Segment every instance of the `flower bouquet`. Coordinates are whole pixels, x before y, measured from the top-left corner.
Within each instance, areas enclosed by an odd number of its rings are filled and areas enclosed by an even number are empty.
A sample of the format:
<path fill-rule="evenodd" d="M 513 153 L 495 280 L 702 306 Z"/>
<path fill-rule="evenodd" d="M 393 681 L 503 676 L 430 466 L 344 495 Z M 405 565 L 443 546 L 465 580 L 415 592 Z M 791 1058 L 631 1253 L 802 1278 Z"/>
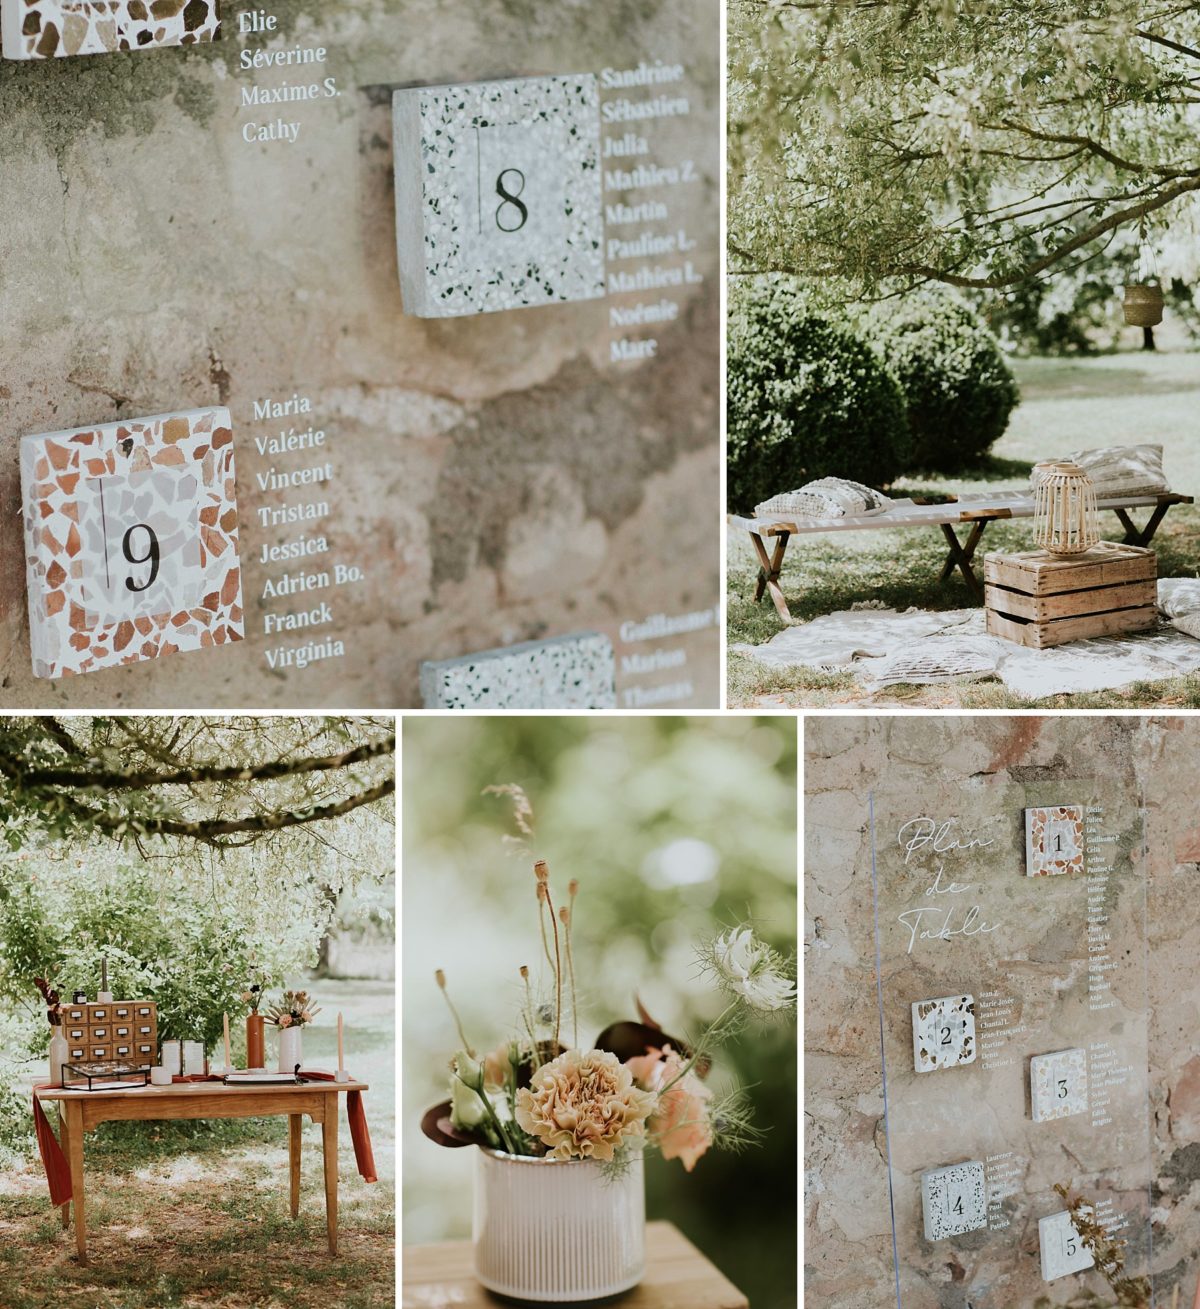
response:
<path fill-rule="evenodd" d="M 302 1062 L 302 1042 L 301 1035 L 303 1027 L 312 1022 L 321 1009 L 313 1004 L 307 991 L 285 991 L 281 1001 L 267 1007 L 264 1014 L 265 1020 L 279 1030 L 279 1048 L 278 1071 L 282 1073 L 296 1073 Z"/>
<path fill-rule="evenodd" d="M 486 1288 L 514 1299 L 567 1302 L 615 1295 L 639 1283 L 644 1271 L 644 1212 L 643 1153 L 652 1147 L 690 1171 L 711 1147 L 739 1148 L 760 1137 L 749 1121 L 746 1097 L 738 1090 L 718 1098 L 705 1083 L 715 1048 L 753 1019 L 791 1010 L 797 993 L 785 962 L 745 926 L 726 931 L 697 952 L 702 966 L 727 995 L 728 1005 L 698 1038 L 688 1042 L 666 1034 L 638 1002 L 639 1019 L 611 1023 L 589 1045 L 579 1043 L 572 938 L 578 882 L 569 882 L 566 901 L 556 912 L 547 863 L 533 865 L 542 938 L 551 984 L 545 996 L 535 993 L 527 965 L 520 968 L 522 998 L 515 1034 L 482 1056 L 468 1040 L 440 969 L 435 976 L 454 1020 L 461 1046 L 451 1062 L 450 1098 L 426 1111 L 421 1124 L 426 1137 L 444 1147 L 478 1146 L 473 1244 L 476 1276 Z"/>

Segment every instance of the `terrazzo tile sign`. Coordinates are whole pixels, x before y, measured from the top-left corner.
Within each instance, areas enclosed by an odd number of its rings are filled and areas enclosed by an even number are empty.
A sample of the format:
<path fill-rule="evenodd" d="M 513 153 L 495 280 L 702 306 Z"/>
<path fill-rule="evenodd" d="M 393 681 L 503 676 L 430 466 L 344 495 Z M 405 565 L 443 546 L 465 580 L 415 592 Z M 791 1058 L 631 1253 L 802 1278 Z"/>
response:
<path fill-rule="evenodd" d="M 1042 1279 L 1047 1282 L 1095 1267 L 1094 1257 L 1083 1243 L 1068 1211 L 1063 1211 L 1040 1219 L 1038 1223 Z"/>
<path fill-rule="evenodd" d="M 1031 1058 L 1030 1070 L 1031 1084 L 1032 1118 L 1036 1122 L 1046 1122 L 1087 1112 L 1089 1106 L 1088 1087 L 1087 1054 L 1085 1049 L 1072 1049 Z"/>
<path fill-rule="evenodd" d="M 187 45 L 217 39 L 221 29 L 220 0 L 0 0 L 0 25 L 3 31 L 3 55 L 10 60 L 31 60 Z"/>
<path fill-rule="evenodd" d="M 974 1231 L 986 1226 L 986 1189 L 984 1163 L 978 1161 L 971 1161 L 929 1171 L 923 1174 L 921 1180 L 925 1238 L 931 1242 Z"/>
<path fill-rule="evenodd" d="M 34 676 L 56 678 L 241 640 L 244 634 L 233 440 L 229 411 L 223 408 L 206 408 L 22 438 L 21 461 L 31 645 Z"/>
<path fill-rule="evenodd" d="M 611 641 L 599 633 L 582 633 L 540 642 L 535 641 L 445 661 L 428 661 L 421 666 L 420 681 L 425 708 L 450 709 L 499 708 L 522 709 L 599 709 L 616 707 L 615 657 Z"/>
<path fill-rule="evenodd" d="M 914 1066 L 917 1072 L 926 1072 L 974 1063 L 977 1053 L 975 1022 L 975 998 L 970 994 L 915 1002 L 912 1007 Z"/>
<path fill-rule="evenodd" d="M 454 316 L 601 297 L 605 292 L 598 80 L 593 74 L 399 90 L 393 96 L 394 155 L 399 269 L 405 312 L 422 317 Z"/>
<path fill-rule="evenodd" d="M 1082 806 L 1033 807 L 1025 810 L 1026 842 L 1026 872 L 1029 877 L 1057 875 L 1082 872 L 1084 867 L 1084 814 Z"/>

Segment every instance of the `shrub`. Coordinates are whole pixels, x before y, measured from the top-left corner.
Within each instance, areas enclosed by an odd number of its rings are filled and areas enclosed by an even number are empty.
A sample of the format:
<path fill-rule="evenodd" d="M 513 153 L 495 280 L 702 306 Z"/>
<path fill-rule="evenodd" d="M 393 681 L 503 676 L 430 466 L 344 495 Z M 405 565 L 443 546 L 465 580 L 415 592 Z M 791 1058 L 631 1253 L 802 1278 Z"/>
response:
<path fill-rule="evenodd" d="M 913 448 L 908 468 L 955 472 L 980 462 L 1007 427 L 1010 414 L 1020 398 L 1017 384 L 998 344 L 969 306 L 947 293 L 928 293 L 900 307 L 880 306 L 869 317 L 875 347 L 904 391 Z"/>
<path fill-rule="evenodd" d="M 841 476 L 879 487 L 888 483 L 909 464 L 909 441 L 902 391 L 867 344 L 847 324 L 810 306 L 794 283 L 772 279 L 756 279 L 732 292 L 728 353 L 728 494 L 730 509 L 747 511 L 764 498 L 825 476 Z"/>

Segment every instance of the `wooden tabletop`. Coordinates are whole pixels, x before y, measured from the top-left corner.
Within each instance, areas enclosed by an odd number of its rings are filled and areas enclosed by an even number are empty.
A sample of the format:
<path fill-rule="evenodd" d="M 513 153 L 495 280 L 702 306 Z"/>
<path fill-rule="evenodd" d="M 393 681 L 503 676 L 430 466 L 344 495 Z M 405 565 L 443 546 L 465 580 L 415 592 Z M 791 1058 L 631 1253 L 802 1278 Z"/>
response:
<path fill-rule="evenodd" d="M 646 1225 L 647 1274 L 640 1285 L 611 1303 L 618 1309 L 748 1309 L 749 1301 L 672 1225 L 661 1221 Z M 403 1309 L 489 1309 L 506 1303 L 485 1290 L 473 1279 L 471 1242 L 457 1241 L 421 1246 L 405 1246 L 402 1251 L 403 1295 Z"/>
<path fill-rule="evenodd" d="M 368 1091 L 369 1085 L 354 1081 L 344 1082 L 317 1080 L 300 1084 L 280 1083 L 240 1084 L 229 1085 L 215 1081 L 176 1084 L 169 1086 L 153 1086 L 107 1090 L 44 1088 L 34 1091 L 38 1098 L 47 1101 L 92 1100 L 134 1097 L 139 1099 L 154 1098 L 181 1098 L 220 1095 L 283 1095 L 310 1094 L 314 1092 L 337 1093 L 352 1091 Z"/>

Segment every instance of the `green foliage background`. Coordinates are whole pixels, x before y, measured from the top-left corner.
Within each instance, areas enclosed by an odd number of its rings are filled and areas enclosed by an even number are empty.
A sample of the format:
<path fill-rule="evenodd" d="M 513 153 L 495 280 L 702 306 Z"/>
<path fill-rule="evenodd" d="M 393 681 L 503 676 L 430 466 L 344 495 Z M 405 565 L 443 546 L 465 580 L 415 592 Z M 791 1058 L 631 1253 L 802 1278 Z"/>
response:
<path fill-rule="evenodd" d="M 908 469 L 956 472 L 979 463 L 1004 432 L 1020 396 L 1017 384 L 995 338 L 969 306 L 947 291 L 939 289 L 908 297 L 898 305 L 881 306 L 863 320 L 863 331 L 903 390 L 912 445 Z"/>
<path fill-rule="evenodd" d="M 553 888 L 579 878 L 575 939 L 583 1044 L 614 1019 L 634 1016 L 634 992 L 666 1030 L 682 1035 L 718 1013 L 723 1002 L 694 964 L 695 944 L 745 917 L 775 947 L 793 954 L 796 941 L 796 735 L 794 722 L 784 719 L 498 717 L 407 720 L 404 726 L 404 1054 L 405 1242 L 469 1236 L 474 1150 L 442 1150 L 420 1135 L 420 1113 L 447 1095 L 447 1063 L 458 1042 L 432 975 L 441 966 L 472 1043 L 489 1050 L 516 1028 L 520 965 L 537 969 L 541 952 L 531 863 L 535 855 L 549 860 Z M 649 1160 L 647 1172 L 648 1217 L 675 1222 L 748 1296 L 757 1309 L 788 1309 L 796 1303 L 797 1055 L 795 1023 L 790 1019 L 752 1030 L 719 1052 L 711 1083 L 718 1089 L 733 1076 L 749 1089 L 766 1143 L 737 1156 L 709 1152 L 688 1176 L 677 1161 Z M 527 852 L 501 841 L 513 829 L 509 803 L 480 793 L 490 783 L 523 785 L 535 809 L 537 835 Z"/>
<path fill-rule="evenodd" d="M 732 509 L 749 514 L 760 501 L 815 479 L 836 475 L 876 486 L 888 484 L 911 463 L 911 445 L 903 392 L 871 347 L 838 310 L 817 307 L 793 279 L 766 277 L 734 280 L 730 301 L 728 361 L 728 497 Z"/>

